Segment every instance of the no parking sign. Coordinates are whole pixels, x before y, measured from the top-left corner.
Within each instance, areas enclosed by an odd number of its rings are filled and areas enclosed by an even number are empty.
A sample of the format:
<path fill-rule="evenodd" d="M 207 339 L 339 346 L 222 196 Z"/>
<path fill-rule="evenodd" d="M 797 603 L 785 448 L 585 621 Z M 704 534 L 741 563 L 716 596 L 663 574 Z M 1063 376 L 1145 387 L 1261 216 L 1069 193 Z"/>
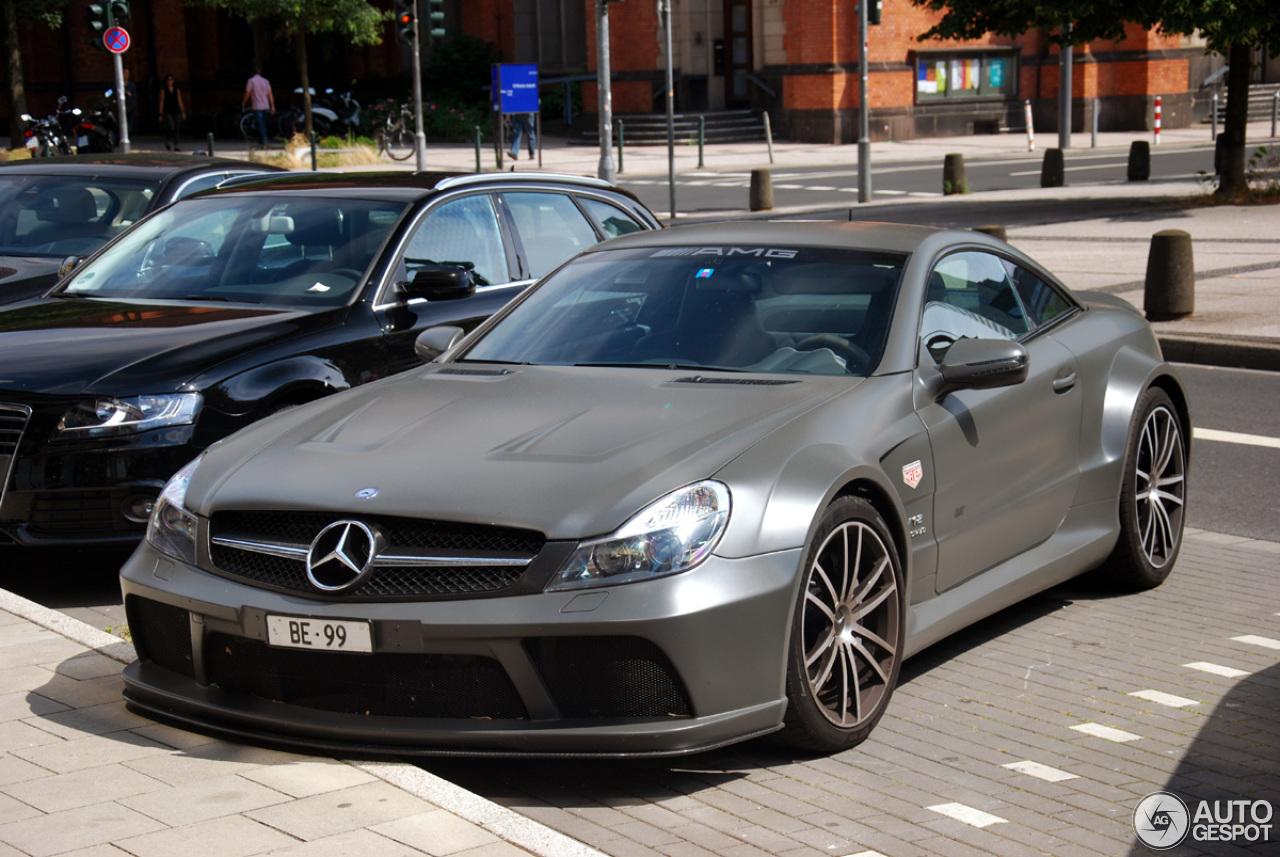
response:
<path fill-rule="evenodd" d="M 111 27 L 104 32 L 103 41 L 106 48 L 111 52 L 115 54 L 120 54 L 126 51 L 130 45 L 130 39 L 129 35 L 125 29 L 121 27 Z"/>

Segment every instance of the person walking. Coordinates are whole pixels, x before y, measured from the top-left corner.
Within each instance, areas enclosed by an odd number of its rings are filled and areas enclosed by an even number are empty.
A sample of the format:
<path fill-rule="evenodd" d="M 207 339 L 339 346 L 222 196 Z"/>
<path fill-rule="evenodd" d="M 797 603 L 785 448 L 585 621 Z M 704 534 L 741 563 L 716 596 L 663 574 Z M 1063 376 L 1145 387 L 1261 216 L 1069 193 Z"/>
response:
<path fill-rule="evenodd" d="M 242 109 L 248 107 L 255 111 L 262 147 L 268 146 L 268 135 L 266 117 L 267 112 L 274 116 L 275 112 L 274 98 L 270 83 L 266 78 L 262 76 L 260 68 L 255 65 L 252 76 L 248 79 L 242 101 Z"/>
<path fill-rule="evenodd" d="M 173 75 L 166 75 L 163 87 L 160 91 L 159 108 L 159 117 L 167 150 L 180 151 L 179 142 L 182 122 L 185 118 L 185 108 Z"/>
<path fill-rule="evenodd" d="M 518 160 L 518 153 L 522 137 L 527 139 L 528 154 L 531 160 L 534 156 L 536 145 L 532 114 L 524 113 L 520 113 L 512 115 L 512 142 L 510 152 L 511 160 Z"/>

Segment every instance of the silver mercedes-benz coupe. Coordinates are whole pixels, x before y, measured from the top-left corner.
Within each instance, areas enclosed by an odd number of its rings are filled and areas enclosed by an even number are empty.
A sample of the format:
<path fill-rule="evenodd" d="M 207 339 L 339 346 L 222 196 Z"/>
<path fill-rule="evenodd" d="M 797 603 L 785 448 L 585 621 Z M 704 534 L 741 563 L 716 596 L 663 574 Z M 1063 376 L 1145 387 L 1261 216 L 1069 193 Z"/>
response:
<path fill-rule="evenodd" d="M 630 235 L 597 246 L 555 271 L 472 332 L 437 326 L 417 339 L 426 366 L 279 414 L 214 445 L 169 481 L 121 581 L 138 660 L 125 670 L 126 696 L 136 711 L 228 735 L 322 748 L 421 754 L 673 755 L 773 733 L 804 749 L 833 752 L 862 742 L 886 710 L 904 658 L 1008 605 L 1095 567 L 1102 582 L 1133 589 L 1159 585 L 1177 559 L 1186 507 L 1190 423 L 1186 395 L 1141 315 L 1114 297 L 1073 295 L 1040 266 L 1003 242 L 977 233 L 880 224 L 734 223 Z M 432 275 L 466 282 L 467 273 L 437 265 Z"/>

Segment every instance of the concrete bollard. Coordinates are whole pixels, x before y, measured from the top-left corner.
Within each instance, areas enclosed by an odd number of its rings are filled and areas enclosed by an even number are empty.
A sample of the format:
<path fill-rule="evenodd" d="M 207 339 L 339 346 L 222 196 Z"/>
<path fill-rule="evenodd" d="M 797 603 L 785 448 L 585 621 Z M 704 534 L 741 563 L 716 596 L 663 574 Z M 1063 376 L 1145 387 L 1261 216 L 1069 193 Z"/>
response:
<path fill-rule="evenodd" d="M 964 194 L 969 192 L 965 169 L 963 153 L 951 153 L 944 156 L 943 186 L 943 195 Z"/>
<path fill-rule="evenodd" d="M 1006 227 L 1003 225 L 981 225 L 973 228 L 973 231 L 990 235 L 1003 241 L 1007 241 Z"/>
<path fill-rule="evenodd" d="M 1151 156 L 1150 151 L 1150 145 L 1148 141 L 1132 141 L 1128 157 L 1127 176 L 1127 181 L 1147 181 L 1150 177 Z"/>
<path fill-rule="evenodd" d="M 1155 321 L 1167 321 L 1191 315 L 1194 311 L 1194 266 L 1191 236 L 1187 231 L 1172 229 L 1155 233 L 1151 240 L 1144 288 L 1144 309 L 1147 319 Z"/>
<path fill-rule="evenodd" d="M 1045 149 L 1040 184 L 1042 188 L 1061 187 L 1065 185 L 1065 167 L 1063 150 L 1059 148 Z"/>
<path fill-rule="evenodd" d="M 767 168 L 756 168 L 751 171 L 750 196 L 750 211 L 771 210 L 774 206 L 774 200 L 771 179 L 771 171 Z"/>

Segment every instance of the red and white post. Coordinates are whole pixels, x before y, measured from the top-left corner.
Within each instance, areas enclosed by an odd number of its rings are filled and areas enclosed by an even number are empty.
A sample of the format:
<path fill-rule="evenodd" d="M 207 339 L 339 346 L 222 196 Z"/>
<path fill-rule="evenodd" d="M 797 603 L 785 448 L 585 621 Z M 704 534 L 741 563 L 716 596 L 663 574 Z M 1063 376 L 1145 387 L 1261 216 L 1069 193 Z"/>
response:
<path fill-rule="evenodd" d="M 1154 104 L 1154 145 L 1159 145 L 1160 141 L 1162 114 L 1162 100 L 1161 96 L 1156 96 Z"/>
<path fill-rule="evenodd" d="M 1029 99 L 1024 100 L 1024 109 L 1027 139 L 1028 151 L 1031 152 L 1035 150 L 1035 137 L 1031 103 Z"/>

